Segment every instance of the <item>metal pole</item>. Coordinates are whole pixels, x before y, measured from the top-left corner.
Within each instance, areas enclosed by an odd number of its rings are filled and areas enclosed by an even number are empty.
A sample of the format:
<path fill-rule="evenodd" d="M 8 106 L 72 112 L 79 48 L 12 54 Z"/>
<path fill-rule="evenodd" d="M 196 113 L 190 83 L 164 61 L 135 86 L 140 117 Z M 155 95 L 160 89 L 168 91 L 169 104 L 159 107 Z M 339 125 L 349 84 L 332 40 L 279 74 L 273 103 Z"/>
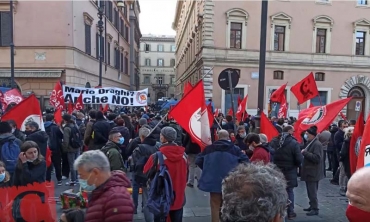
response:
<path fill-rule="evenodd" d="M 258 111 L 257 115 L 255 119 L 255 133 L 260 133 L 260 120 L 261 112 L 263 112 L 264 108 L 264 103 L 265 73 L 266 51 L 266 40 L 267 24 L 268 0 L 262 0 L 261 12 L 260 43 L 260 47 L 259 68 L 259 72 L 258 93 Z"/>
<path fill-rule="evenodd" d="M 229 86 L 230 96 L 232 107 L 232 111 L 234 126 L 234 131 L 236 135 L 236 123 L 235 125 L 236 119 L 235 115 L 234 100 L 233 96 L 234 94 L 234 90 L 232 86 L 231 73 L 233 72 L 230 70 L 229 69 L 228 74 Z"/>
<path fill-rule="evenodd" d="M 104 45 L 103 37 L 103 33 L 104 29 L 103 25 L 104 5 L 104 1 L 100 1 L 100 5 L 98 11 L 98 15 L 99 19 L 98 23 L 99 33 L 99 86 L 102 86 L 102 73 L 103 51 L 103 43 Z"/>
<path fill-rule="evenodd" d="M 11 87 L 12 89 L 15 88 L 15 84 L 14 61 L 14 25 L 13 23 L 14 21 L 13 4 L 13 0 L 10 0 L 10 36 L 11 41 L 10 44 L 10 57 L 11 75 Z"/>

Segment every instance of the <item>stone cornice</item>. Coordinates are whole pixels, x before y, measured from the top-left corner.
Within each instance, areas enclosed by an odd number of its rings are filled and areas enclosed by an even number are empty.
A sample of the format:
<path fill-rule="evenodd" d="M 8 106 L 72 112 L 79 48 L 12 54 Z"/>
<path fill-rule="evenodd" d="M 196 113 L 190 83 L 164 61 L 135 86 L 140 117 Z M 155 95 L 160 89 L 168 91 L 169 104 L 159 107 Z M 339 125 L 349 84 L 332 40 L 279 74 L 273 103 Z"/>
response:
<path fill-rule="evenodd" d="M 62 73 L 62 70 L 15 70 L 14 73 L 15 77 L 18 78 L 60 78 Z M 6 77 L 10 78 L 11 75 L 10 70 L 1 70 L 0 68 L 0 77 Z"/>
<path fill-rule="evenodd" d="M 86 12 L 84 12 L 83 15 L 85 24 L 90 25 L 90 27 L 93 23 L 94 18 Z"/>
<path fill-rule="evenodd" d="M 140 37 L 140 42 L 171 42 L 175 43 L 175 38 L 165 37 L 142 37 L 141 39 Z"/>

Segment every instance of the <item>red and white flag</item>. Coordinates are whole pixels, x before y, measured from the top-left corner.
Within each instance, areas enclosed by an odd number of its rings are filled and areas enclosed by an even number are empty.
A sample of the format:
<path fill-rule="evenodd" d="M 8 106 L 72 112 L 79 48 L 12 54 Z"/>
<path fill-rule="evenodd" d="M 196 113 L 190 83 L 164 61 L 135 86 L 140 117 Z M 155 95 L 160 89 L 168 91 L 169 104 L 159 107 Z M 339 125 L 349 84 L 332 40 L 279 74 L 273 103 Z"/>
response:
<path fill-rule="evenodd" d="M 2 116 L 1 121 L 14 120 L 21 131 L 25 131 L 25 124 L 30 121 L 33 121 L 39 124 L 39 128 L 44 131 L 44 126 L 41 109 L 40 110 L 40 105 L 38 99 L 32 93 L 32 95 L 25 99 Z"/>
<path fill-rule="evenodd" d="M 79 97 L 78 97 L 74 107 L 74 110 L 78 110 L 76 111 L 82 110 L 84 106 L 83 104 L 82 93 L 80 93 Z"/>
<path fill-rule="evenodd" d="M 359 115 L 354 128 L 352 136 L 350 142 L 349 152 L 350 166 L 351 174 L 353 174 L 356 170 L 357 164 L 357 160 L 358 158 L 356 154 L 356 144 L 358 140 L 363 134 L 365 126 L 364 123 L 364 115 L 362 111 Z"/>
<path fill-rule="evenodd" d="M 193 89 L 193 88 L 192 84 L 188 81 L 185 85 L 183 95 L 184 96 Z"/>
<path fill-rule="evenodd" d="M 261 133 L 266 135 L 268 139 L 268 141 L 270 141 L 275 137 L 279 135 L 279 132 L 277 130 L 270 121 L 264 113 L 265 112 L 261 112 L 260 127 L 260 131 Z"/>
<path fill-rule="evenodd" d="M 287 83 L 281 86 L 271 94 L 270 98 L 270 102 L 274 102 L 281 103 L 284 95 L 285 98 L 285 89 L 287 85 Z"/>
<path fill-rule="evenodd" d="M 64 105 L 65 105 L 62 86 L 60 82 L 61 81 L 58 81 L 55 86 L 51 94 L 49 103 L 50 103 L 51 106 L 55 107 L 55 109 L 64 109 Z"/>
<path fill-rule="evenodd" d="M 169 113 L 186 132 L 191 136 L 192 140 L 198 144 L 201 148 L 203 150 L 205 146 L 211 144 L 211 138 L 209 122 L 208 113 L 205 101 L 204 92 L 204 87 L 203 82 L 201 79 L 193 88 L 193 89 L 186 94 L 172 109 Z"/>
<path fill-rule="evenodd" d="M 369 167 L 370 165 L 370 136 L 367 135 L 370 135 L 370 114 L 367 119 L 360 144 L 359 154 L 357 160 L 357 170 L 363 167 Z"/>
<path fill-rule="evenodd" d="M 7 110 L 6 109 L 9 105 L 13 103 L 18 104 L 25 99 L 23 97 L 17 89 L 11 89 L 3 94 L 2 102 L 3 106 L 3 110 Z"/>
<path fill-rule="evenodd" d="M 285 96 L 286 95 L 282 95 L 282 99 L 280 105 L 280 107 L 278 113 L 278 118 L 285 118 L 287 117 L 287 113 L 288 107 L 287 102 Z"/>
<path fill-rule="evenodd" d="M 236 113 L 236 119 L 239 121 L 243 121 L 244 119 L 244 115 L 246 111 L 248 96 L 247 94 L 240 103 L 239 103 L 237 112 Z M 239 96 L 238 99 L 239 101 Z"/>

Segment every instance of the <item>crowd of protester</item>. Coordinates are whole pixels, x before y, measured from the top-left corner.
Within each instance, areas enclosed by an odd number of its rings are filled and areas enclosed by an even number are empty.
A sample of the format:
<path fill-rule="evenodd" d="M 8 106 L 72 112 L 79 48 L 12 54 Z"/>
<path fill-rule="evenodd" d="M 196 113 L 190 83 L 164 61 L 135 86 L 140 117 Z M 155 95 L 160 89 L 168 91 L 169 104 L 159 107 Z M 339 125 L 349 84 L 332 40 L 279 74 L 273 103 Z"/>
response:
<path fill-rule="evenodd" d="M 294 136 L 296 118 L 271 118 L 271 122 L 279 133 L 277 137 L 268 139 L 266 135 L 254 133 L 255 129 L 254 116 L 248 116 L 242 121 L 234 121 L 232 117 L 219 114 L 211 127 L 212 143 L 203 149 L 173 120 L 158 115 L 151 111 L 138 109 L 131 113 L 127 109 L 104 112 L 91 109 L 85 113 L 81 111 L 71 114 L 63 113 L 61 124 L 57 124 L 53 113 L 47 112 L 44 117 L 45 132 L 35 121 L 26 122 L 26 130 L 21 132 L 14 121 L 0 122 L 0 150 L 5 146 L 14 146 L 20 150 L 16 163 L 0 162 L 0 187 L 15 186 L 24 186 L 34 183 L 51 182 L 55 176 L 57 186 L 79 186 L 89 193 L 87 212 L 77 209 L 69 209 L 62 214 L 60 221 L 66 222 L 77 221 L 133 221 L 133 216 L 141 209 L 147 222 L 165 221 L 168 216 L 174 222 L 181 222 L 186 201 L 185 189 L 197 187 L 201 190 L 210 194 L 211 221 L 258 221 L 275 222 L 297 218 L 294 208 L 294 190 L 298 185 L 298 179 L 305 181 L 309 205 L 305 210 L 308 216 L 319 215 L 319 200 L 317 195 L 320 180 L 326 178 L 326 171 L 333 171 L 333 178 L 329 181 L 334 185 L 339 185 L 339 191 L 343 196 L 348 191 L 350 200 L 359 198 L 354 184 L 349 165 L 349 142 L 356 122 L 341 120 L 319 134 L 315 125 L 301 134 L 302 142 L 298 142 Z M 167 215 L 159 215 L 152 212 L 153 205 L 148 206 L 153 194 L 148 184 L 152 183 L 161 167 L 162 160 L 171 179 L 174 198 Z M 368 208 L 351 203 L 349 209 L 356 209 L 362 212 L 370 212 Z M 49 148 L 51 152 L 51 164 L 48 168 L 45 160 Z M 369 176 L 368 169 L 358 172 Z M 139 204 L 139 193 L 142 193 L 142 202 Z M 126 189 L 132 187 L 132 194 Z M 361 222 L 354 219 L 350 222 Z M 129 178 L 127 172 L 131 172 Z"/>

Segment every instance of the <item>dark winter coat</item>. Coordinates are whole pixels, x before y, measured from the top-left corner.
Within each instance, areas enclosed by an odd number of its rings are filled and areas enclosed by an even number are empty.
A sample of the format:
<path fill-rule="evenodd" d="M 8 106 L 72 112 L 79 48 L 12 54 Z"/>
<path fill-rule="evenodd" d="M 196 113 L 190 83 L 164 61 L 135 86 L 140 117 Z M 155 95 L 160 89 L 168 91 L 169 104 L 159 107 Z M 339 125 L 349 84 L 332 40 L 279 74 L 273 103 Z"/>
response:
<path fill-rule="evenodd" d="M 335 133 L 334 138 L 334 144 L 337 152 L 339 153 L 342 147 L 344 140 L 344 136 L 345 132 L 342 130 L 340 129 Z"/>
<path fill-rule="evenodd" d="M 24 133 L 17 129 L 15 129 L 15 132 L 14 130 L 13 134 L 15 137 L 23 142 L 26 140 L 26 135 Z"/>
<path fill-rule="evenodd" d="M 303 154 L 304 160 L 301 169 L 301 179 L 302 181 L 306 181 L 317 182 L 324 178 L 323 163 L 323 149 L 322 145 L 319 140 L 316 138 L 312 141 L 308 141 L 306 145 L 305 150 L 302 154 Z"/>
<path fill-rule="evenodd" d="M 79 152 L 80 149 L 72 147 L 70 142 L 71 140 L 72 134 L 71 136 L 72 128 L 74 127 L 78 127 L 74 124 L 68 123 L 63 129 L 63 139 L 62 148 L 63 152 L 68 153 L 75 153 Z"/>
<path fill-rule="evenodd" d="M 88 147 L 90 151 L 91 150 L 98 149 L 98 147 L 96 147 L 94 143 L 94 139 L 92 138 L 93 128 L 94 123 L 95 125 L 95 120 L 90 120 L 90 121 L 86 123 L 86 129 L 84 135 L 84 145 Z"/>
<path fill-rule="evenodd" d="M 120 152 L 120 149 L 119 145 L 111 141 L 108 141 L 106 145 L 100 150 L 104 153 L 105 153 L 108 158 L 110 165 L 110 167 L 111 171 L 118 170 L 124 171 L 125 167 L 124 166 L 124 162 Z"/>
<path fill-rule="evenodd" d="M 13 176 L 13 185 L 16 186 L 26 186 L 33 183 L 38 182 L 36 183 L 41 183 L 45 182 L 46 178 L 46 163 L 43 159 L 41 162 L 35 165 L 35 164 L 28 162 L 22 164 L 22 168 L 17 167 Z"/>
<path fill-rule="evenodd" d="M 112 129 L 112 130 L 116 130 L 119 131 L 124 139 L 124 143 L 121 145 L 120 146 L 121 152 L 123 156 L 124 159 L 127 159 L 127 156 L 125 154 L 128 144 L 129 145 L 131 137 L 131 133 L 130 133 L 128 128 L 124 126 L 117 126 Z"/>
<path fill-rule="evenodd" d="M 277 137 L 273 138 L 270 144 L 275 151 L 273 162 L 283 173 L 287 182 L 288 187 L 298 187 L 297 174 L 297 168 L 301 165 L 303 158 L 302 153 L 301 155 L 300 145 L 294 137 L 287 133 L 283 133 Z"/>
<path fill-rule="evenodd" d="M 60 154 L 62 151 L 62 146 L 63 134 L 60 129 L 55 123 L 51 122 L 46 122 L 44 123 L 45 131 L 47 134 L 49 139 L 48 140 L 48 144 L 51 151 L 56 154 Z"/>
<path fill-rule="evenodd" d="M 185 153 L 188 154 L 198 154 L 202 151 L 201 150 L 200 146 L 196 143 L 192 142 L 192 140 L 189 134 L 187 133 L 185 133 L 182 144 L 184 144 L 185 149 Z"/>
<path fill-rule="evenodd" d="M 95 189 L 91 194 L 89 201 L 89 206 L 86 211 L 85 222 L 132 222 L 133 220 L 134 205 L 130 194 L 127 189 L 127 188 L 131 187 L 130 181 L 124 173 L 120 171 L 113 171 L 111 176 L 108 181 Z"/>
<path fill-rule="evenodd" d="M 330 131 L 331 135 L 327 148 L 328 153 L 329 152 L 332 152 L 336 150 L 335 148 L 334 139 L 335 134 L 338 130 L 338 128 L 337 127 L 333 127 Z"/>
<path fill-rule="evenodd" d="M 93 126 L 93 130 L 94 138 L 93 137 L 94 143 L 94 149 L 101 149 L 108 141 L 109 133 L 111 129 L 111 124 L 107 121 L 103 119 L 101 120 L 97 120 Z"/>
<path fill-rule="evenodd" d="M 235 142 L 233 143 L 236 145 L 242 150 L 244 150 L 244 151 L 248 149 L 247 145 L 244 143 L 245 136 L 243 139 L 238 133 L 235 138 L 236 138 Z"/>
<path fill-rule="evenodd" d="M 350 163 L 350 144 L 351 138 L 346 138 L 348 139 L 345 139 L 340 152 L 340 160 L 343 164 L 343 165 L 345 172 L 346 175 L 349 180 L 351 176 Z"/>
<path fill-rule="evenodd" d="M 38 144 L 40 151 L 41 154 L 45 157 L 46 157 L 46 153 L 48 142 L 48 136 L 46 132 L 45 131 L 37 130 L 27 136 L 26 141 L 33 141 Z"/>

